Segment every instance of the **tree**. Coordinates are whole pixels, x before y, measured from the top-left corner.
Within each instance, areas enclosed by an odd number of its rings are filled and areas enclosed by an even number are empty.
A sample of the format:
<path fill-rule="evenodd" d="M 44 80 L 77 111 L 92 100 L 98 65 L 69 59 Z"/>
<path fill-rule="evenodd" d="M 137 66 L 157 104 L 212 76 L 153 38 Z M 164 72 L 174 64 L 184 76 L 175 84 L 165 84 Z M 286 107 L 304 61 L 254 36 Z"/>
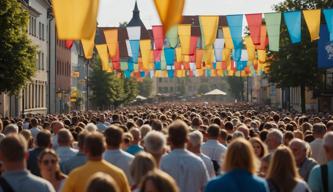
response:
<path fill-rule="evenodd" d="M 152 84 L 152 79 L 151 79 L 147 77 L 142 80 L 144 81 L 139 82 L 138 85 L 139 94 L 145 97 L 147 97 L 151 96 L 152 92 L 153 85 Z"/>
<path fill-rule="evenodd" d="M 229 76 L 231 77 L 227 77 L 227 81 L 229 85 L 230 88 L 229 89 L 231 93 L 231 94 L 235 99 L 239 100 L 243 100 L 244 83 L 244 79 L 240 77 Z"/>
<path fill-rule="evenodd" d="M 129 102 L 134 100 L 138 94 L 139 92 L 138 86 L 138 82 L 135 79 L 131 78 L 129 79 L 124 79 L 124 88 L 125 96 L 123 100 L 123 103 L 127 104 Z"/>
<path fill-rule="evenodd" d="M 306 26 L 304 19 L 302 21 L 302 42 L 298 44 L 292 44 L 290 41 L 288 32 L 286 26 L 282 25 L 280 37 L 280 48 L 279 52 L 269 52 L 268 54 L 270 63 L 268 77 L 270 82 L 275 83 L 279 88 L 297 87 L 301 87 L 301 104 L 302 112 L 305 112 L 305 87 L 312 89 L 319 86 L 321 74 L 322 76 L 322 71 L 317 68 L 317 42 L 311 42 L 309 33 Z M 286 0 L 274 6 L 275 11 L 282 12 L 293 10 L 318 9 L 327 7 L 333 2 L 329 1 L 307 0 Z"/>
<path fill-rule="evenodd" d="M 11 94 L 17 94 L 22 87 L 29 81 L 30 81 L 36 70 L 35 68 L 36 58 L 37 53 L 36 48 L 32 43 L 28 36 L 27 31 L 27 27 L 28 23 L 29 15 L 28 11 L 24 9 L 22 4 L 15 0 L 1 0 L 0 3 L 0 73 L 0 92 L 8 92 Z"/>

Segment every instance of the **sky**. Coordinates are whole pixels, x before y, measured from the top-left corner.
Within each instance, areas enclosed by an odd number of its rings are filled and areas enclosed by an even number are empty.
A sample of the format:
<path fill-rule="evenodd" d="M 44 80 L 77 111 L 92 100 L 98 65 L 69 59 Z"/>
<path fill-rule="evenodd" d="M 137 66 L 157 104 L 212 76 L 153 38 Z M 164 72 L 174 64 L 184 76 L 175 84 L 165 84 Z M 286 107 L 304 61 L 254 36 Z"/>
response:
<path fill-rule="evenodd" d="M 272 12 L 272 6 L 277 3 L 284 1 L 282 0 L 185 0 L 185 6 L 183 15 L 231 15 L 235 14 L 258 13 Z M 100 0 L 100 5 L 98 17 L 98 22 L 100 27 L 118 27 L 120 22 L 129 22 L 132 16 L 132 12 L 135 4 L 135 0 Z M 140 16 L 143 22 L 147 28 L 151 28 L 152 25 L 156 25 L 161 24 L 153 2 L 155 0 L 137 0 L 140 12 Z"/>

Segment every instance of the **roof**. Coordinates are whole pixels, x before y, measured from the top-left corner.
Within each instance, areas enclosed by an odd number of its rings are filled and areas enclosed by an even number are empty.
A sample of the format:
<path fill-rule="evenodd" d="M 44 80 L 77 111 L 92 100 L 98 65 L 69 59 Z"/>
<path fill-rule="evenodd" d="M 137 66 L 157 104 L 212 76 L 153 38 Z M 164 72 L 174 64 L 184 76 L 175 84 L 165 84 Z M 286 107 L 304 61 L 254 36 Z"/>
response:
<path fill-rule="evenodd" d="M 141 39 L 149 39 L 150 37 L 149 33 L 148 33 L 147 29 L 143 23 L 140 17 L 140 12 L 138 8 L 137 1 L 136 1 L 134 6 L 133 15 L 131 19 L 127 25 L 128 26 L 140 26 L 141 28 Z"/>
<path fill-rule="evenodd" d="M 226 93 L 218 89 L 215 89 L 211 91 L 204 94 L 205 95 L 228 95 Z"/>

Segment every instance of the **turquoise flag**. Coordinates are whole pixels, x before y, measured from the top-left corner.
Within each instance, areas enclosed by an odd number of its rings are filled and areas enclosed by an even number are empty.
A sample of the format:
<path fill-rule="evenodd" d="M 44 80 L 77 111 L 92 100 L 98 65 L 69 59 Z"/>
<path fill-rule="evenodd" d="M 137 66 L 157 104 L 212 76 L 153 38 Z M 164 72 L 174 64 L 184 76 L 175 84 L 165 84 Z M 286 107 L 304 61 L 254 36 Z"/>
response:
<path fill-rule="evenodd" d="M 288 30 L 290 38 L 292 43 L 300 43 L 301 41 L 301 11 L 291 11 L 289 12 L 285 12 L 284 15 L 284 20 Z"/>
<path fill-rule="evenodd" d="M 128 71 L 132 72 L 133 70 L 134 72 L 134 64 L 132 59 L 131 57 L 128 61 Z"/>
<path fill-rule="evenodd" d="M 130 44 L 132 53 L 132 58 L 134 63 L 138 63 L 139 51 L 140 46 L 139 42 L 141 41 L 138 40 L 130 40 Z"/>
<path fill-rule="evenodd" d="M 166 64 L 169 65 L 174 65 L 175 56 L 175 52 L 173 48 L 164 48 L 164 52 Z"/>
<path fill-rule="evenodd" d="M 234 48 L 241 48 L 243 47 L 242 40 L 242 33 L 243 27 L 242 29 L 243 21 L 243 15 L 230 15 L 232 16 L 227 16 L 227 21 L 229 26 L 232 39 L 233 40 Z"/>
<path fill-rule="evenodd" d="M 234 49 L 232 54 L 234 62 L 235 61 L 240 61 L 241 60 L 242 52 L 242 48 L 236 48 L 238 49 Z"/>
<path fill-rule="evenodd" d="M 325 18 L 328 30 L 330 34 L 330 41 L 333 41 L 333 8 L 329 9 L 324 9 L 323 11 Z"/>
<path fill-rule="evenodd" d="M 263 15 L 265 16 L 265 18 L 266 26 L 269 39 L 269 50 L 272 51 L 279 51 L 280 37 L 281 16 L 281 13 L 267 13 Z"/>

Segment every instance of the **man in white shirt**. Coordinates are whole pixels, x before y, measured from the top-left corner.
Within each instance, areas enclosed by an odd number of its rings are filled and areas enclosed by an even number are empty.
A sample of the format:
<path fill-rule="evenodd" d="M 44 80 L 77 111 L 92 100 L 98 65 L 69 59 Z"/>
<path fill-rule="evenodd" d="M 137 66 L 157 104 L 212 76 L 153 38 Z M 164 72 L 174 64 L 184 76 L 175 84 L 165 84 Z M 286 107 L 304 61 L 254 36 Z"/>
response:
<path fill-rule="evenodd" d="M 38 127 L 38 120 L 36 118 L 32 118 L 34 119 L 31 119 L 31 124 L 30 122 L 31 128 L 30 130 L 32 135 L 34 139 L 35 140 L 36 140 L 37 134 L 41 131 Z"/>
<path fill-rule="evenodd" d="M 312 152 L 312 157 L 320 164 L 325 164 L 327 163 L 327 159 L 325 153 L 323 145 L 323 137 L 325 134 L 327 129 L 326 128 L 325 124 L 321 123 L 317 123 L 313 125 L 313 135 L 315 139 L 315 140 L 310 143 L 310 145 Z"/>
<path fill-rule="evenodd" d="M 207 135 L 208 139 L 201 147 L 202 153 L 208 156 L 213 162 L 214 168 L 216 175 L 219 175 L 220 173 L 220 168 L 221 162 L 226 151 L 226 147 L 220 143 L 218 141 L 219 134 L 220 132 L 220 128 L 218 125 L 214 124 L 211 124 L 207 130 Z"/>
<path fill-rule="evenodd" d="M 122 143 L 123 134 L 123 130 L 113 125 L 112 125 L 104 131 L 104 135 L 106 139 L 107 146 L 107 150 L 104 152 L 103 157 L 105 160 L 123 170 L 127 177 L 130 184 L 133 184 L 130 172 L 130 167 L 134 158 L 134 156 L 120 149 L 121 141 Z"/>
<path fill-rule="evenodd" d="M 62 129 L 60 129 L 58 133 L 58 143 L 59 145 L 57 149 L 56 148 L 56 153 L 58 154 L 61 163 L 66 161 L 70 159 L 76 155 L 78 151 L 78 150 L 72 148 L 72 144 L 74 139 L 70 131 L 64 128 Z"/>
<path fill-rule="evenodd" d="M 204 162 L 210 177 L 211 178 L 216 176 L 212 160 L 207 156 L 202 153 L 200 147 L 201 149 L 201 145 L 203 142 L 203 136 L 201 132 L 197 130 L 192 132 L 189 135 L 189 141 L 187 144 L 187 149 L 193 153 L 199 156 L 203 161 Z"/>
<path fill-rule="evenodd" d="M 167 173 L 174 178 L 177 183 L 179 187 L 181 192 L 199 192 L 203 191 L 206 184 L 209 178 L 207 170 L 205 165 L 201 158 L 192 153 L 185 148 L 185 144 L 187 143 L 188 139 L 188 132 L 189 128 L 183 121 L 177 120 L 170 125 L 168 129 L 168 139 L 172 151 L 167 155 L 163 156 L 161 160 L 160 165 L 161 170 Z"/>
<path fill-rule="evenodd" d="M 55 149 L 56 150 L 59 145 L 58 142 L 58 133 L 60 129 L 64 128 L 64 124 L 60 121 L 53 121 L 50 126 L 52 133 L 52 145 L 53 149 Z"/>

